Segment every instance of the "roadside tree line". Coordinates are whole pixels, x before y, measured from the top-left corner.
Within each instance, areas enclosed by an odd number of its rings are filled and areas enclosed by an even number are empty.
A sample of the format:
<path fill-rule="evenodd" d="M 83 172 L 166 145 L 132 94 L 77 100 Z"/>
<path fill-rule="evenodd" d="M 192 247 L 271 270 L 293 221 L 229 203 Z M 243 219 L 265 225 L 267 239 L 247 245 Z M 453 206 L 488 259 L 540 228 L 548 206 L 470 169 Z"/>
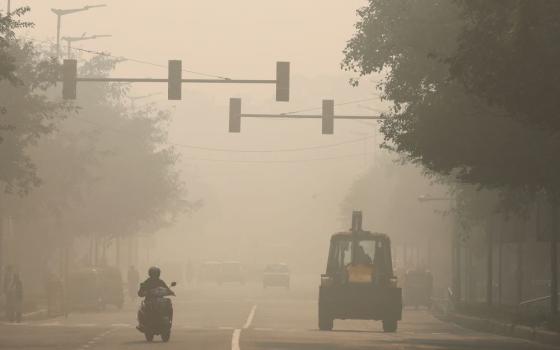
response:
<path fill-rule="evenodd" d="M 170 120 L 170 113 L 151 104 L 136 107 L 130 102 L 128 85 L 118 84 L 92 84 L 83 87 L 80 99 L 72 103 L 62 101 L 58 82 L 62 66 L 54 56 L 52 46 L 37 43 L 18 36 L 17 29 L 33 26 L 22 19 L 29 8 L 21 8 L 6 16 L 0 15 L 0 265 L 15 264 L 21 270 L 22 276 L 40 283 L 50 271 L 63 275 L 68 267 L 104 264 L 104 250 L 110 242 L 120 238 L 153 233 L 172 223 L 177 216 L 192 208 L 186 197 L 186 189 L 177 167 L 179 153 L 167 143 L 167 127 Z M 101 55 L 82 61 L 80 74 L 84 76 L 106 76 L 119 64 L 118 60 Z M 75 249 L 74 240 L 91 241 L 94 249 Z"/>
<path fill-rule="evenodd" d="M 382 146 L 405 156 L 409 162 L 420 165 L 435 178 L 444 178 L 451 182 L 455 199 L 454 211 L 459 224 L 453 235 L 458 235 L 454 256 L 454 288 L 460 293 L 468 276 L 465 265 L 469 249 L 478 249 L 476 258 L 487 260 L 487 303 L 492 305 L 495 285 L 493 247 L 499 234 L 513 219 L 528 229 L 542 210 L 548 212 L 546 225 L 549 233 L 546 237 L 549 260 L 547 265 L 549 284 L 546 295 L 550 296 L 550 313 L 558 313 L 557 250 L 560 189 L 560 123 L 557 114 L 559 109 L 560 43 L 557 39 L 560 26 L 560 3 L 552 1 L 446 0 L 442 1 L 370 0 L 368 5 L 358 10 L 356 33 L 348 42 L 342 67 L 357 74 L 353 83 L 359 83 L 359 78 L 375 73 L 382 73 L 384 78 L 378 87 L 384 98 L 394 104 L 380 125 L 385 140 Z M 518 301 L 523 300 L 523 292 L 520 287 Z M 511 228 L 506 234 L 517 235 Z M 477 254 L 484 249 L 487 256 Z M 458 294 L 461 302 L 466 296 Z M 520 271 L 515 278 L 523 278 Z"/>

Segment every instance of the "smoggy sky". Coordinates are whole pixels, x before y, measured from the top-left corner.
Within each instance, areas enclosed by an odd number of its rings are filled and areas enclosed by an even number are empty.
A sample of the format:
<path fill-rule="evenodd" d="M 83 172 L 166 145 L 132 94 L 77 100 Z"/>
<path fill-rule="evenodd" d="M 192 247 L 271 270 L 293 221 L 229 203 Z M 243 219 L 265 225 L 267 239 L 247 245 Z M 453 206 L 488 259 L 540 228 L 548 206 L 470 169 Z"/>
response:
<path fill-rule="evenodd" d="M 289 240 L 307 232 L 325 232 L 325 241 L 332 232 L 348 225 L 340 223 L 340 205 L 350 186 L 374 162 L 380 140 L 373 122 L 339 121 L 335 122 L 335 135 L 321 135 L 321 121 L 243 120 L 241 134 L 227 133 L 228 101 L 230 97 L 243 97 L 243 112 L 284 112 L 321 106 L 321 98 L 332 98 L 338 103 L 363 99 L 369 101 L 336 107 L 338 114 L 376 114 L 370 108 L 384 108 L 375 95 L 373 78 L 365 78 L 359 88 L 350 87 L 347 80 L 352 75 L 341 71 L 342 50 L 354 31 L 355 10 L 367 2 L 363 0 L 286 0 L 282 1 L 248 0 L 225 1 L 187 0 L 142 1 L 136 0 L 78 1 L 74 0 L 12 0 L 12 7 L 27 5 L 33 7 L 29 19 L 37 24 L 27 35 L 38 40 L 53 40 L 56 36 L 56 17 L 49 8 L 74 8 L 102 3 L 109 6 L 63 17 L 62 36 L 109 34 L 113 37 L 75 43 L 73 47 L 110 52 L 115 55 L 166 65 L 168 59 L 182 59 L 184 69 L 239 78 L 274 79 L 275 61 L 290 61 L 292 69 L 291 102 L 275 103 L 273 86 L 183 86 L 183 101 L 166 101 L 166 85 L 134 85 L 132 95 L 138 96 L 155 93 L 150 99 L 137 101 L 144 104 L 147 100 L 174 111 L 170 129 L 170 139 L 177 144 L 182 156 L 181 167 L 192 199 L 201 199 L 206 203 L 202 211 L 182 220 L 171 235 L 206 234 L 229 230 L 240 233 L 259 234 L 265 226 L 270 237 Z M 120 65 L 114 75 L 141 77 L 167 77 L 166 68 L 126 61 Z M 348 143 L 341 146 L 295 152 L 268 152 L 258 153 L 206 151 L 191 146 L 240 150 L 271 150 L 334 144 L 366 137 L 365 141 Z M 74 52 L 81 59 L 90 58 L 89 54 Z M 350 155 L 339 159 L 315 160 Z"/>

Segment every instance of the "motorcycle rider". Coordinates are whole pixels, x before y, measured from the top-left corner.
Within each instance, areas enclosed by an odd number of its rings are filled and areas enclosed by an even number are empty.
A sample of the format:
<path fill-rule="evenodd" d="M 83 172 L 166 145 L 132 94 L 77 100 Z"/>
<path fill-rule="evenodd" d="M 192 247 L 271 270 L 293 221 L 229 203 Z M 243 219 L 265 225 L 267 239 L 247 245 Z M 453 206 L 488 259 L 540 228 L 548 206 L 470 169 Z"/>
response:
<path fill-rule="evenodd" d="M 162 287 L 168 290 L 171 295 L 175 295 L 174 293 L 160 277 L 161 271 L 159 267 L 153 266 L 149 268 L 148 273 L 149 277 L 145 281 L 141 283 L 138 293 L 138 297 L 144 297 L 145 301 L 142 305 L 144 306 L 147 300 L 148 302 L 151 295 L 148 293 L 154 289 Z M 144 332 L 144 328 L 143 325 L 145 324 L 144 319 L 145 313 L 142 307 L 138 312 L 138 318 L 139 324 L 137 327 L 138 331 Z"/>

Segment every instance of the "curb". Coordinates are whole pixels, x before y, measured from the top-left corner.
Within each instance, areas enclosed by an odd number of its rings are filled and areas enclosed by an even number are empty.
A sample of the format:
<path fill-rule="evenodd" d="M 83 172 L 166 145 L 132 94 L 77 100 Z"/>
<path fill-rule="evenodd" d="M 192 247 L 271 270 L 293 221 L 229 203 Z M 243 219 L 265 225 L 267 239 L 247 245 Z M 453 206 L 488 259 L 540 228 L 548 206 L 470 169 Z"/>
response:
<path fill-rule="evenodd" d="M 464 327 L 478 331 L 497 334 L 536 342 L 544 344 L 557 346 L 560 345 L 560 333 L 558 333 L 542 329 L 519 325 L 504 323 L 498 321 L 473 317 L 455 313 L 451 313 L 446 315 L 438 314 L 433 313 L 434 317 L 447 322 L 452 322 Z"/>
<path fill-rule="evenodd" d="M 23 319 L 28 320 L 39 320 L 48 318 L 47 310 L 45 309 L 41 309 L 39 310 L 23 314 L 22 317 Z"/>

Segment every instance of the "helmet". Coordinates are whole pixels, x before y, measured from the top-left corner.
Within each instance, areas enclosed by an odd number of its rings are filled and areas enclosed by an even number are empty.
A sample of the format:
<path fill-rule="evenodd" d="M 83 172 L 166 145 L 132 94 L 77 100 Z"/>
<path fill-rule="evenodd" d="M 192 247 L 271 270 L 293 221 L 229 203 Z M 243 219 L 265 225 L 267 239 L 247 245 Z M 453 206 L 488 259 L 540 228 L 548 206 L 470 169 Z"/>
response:
<path fill-rule="evenodd" d="M 156 266 L 153 266 L 149 268 L 148 273 L 149 277 L 154 278 L 159 278 L 161 273 L 161 272 L 160 268 Z"/>

